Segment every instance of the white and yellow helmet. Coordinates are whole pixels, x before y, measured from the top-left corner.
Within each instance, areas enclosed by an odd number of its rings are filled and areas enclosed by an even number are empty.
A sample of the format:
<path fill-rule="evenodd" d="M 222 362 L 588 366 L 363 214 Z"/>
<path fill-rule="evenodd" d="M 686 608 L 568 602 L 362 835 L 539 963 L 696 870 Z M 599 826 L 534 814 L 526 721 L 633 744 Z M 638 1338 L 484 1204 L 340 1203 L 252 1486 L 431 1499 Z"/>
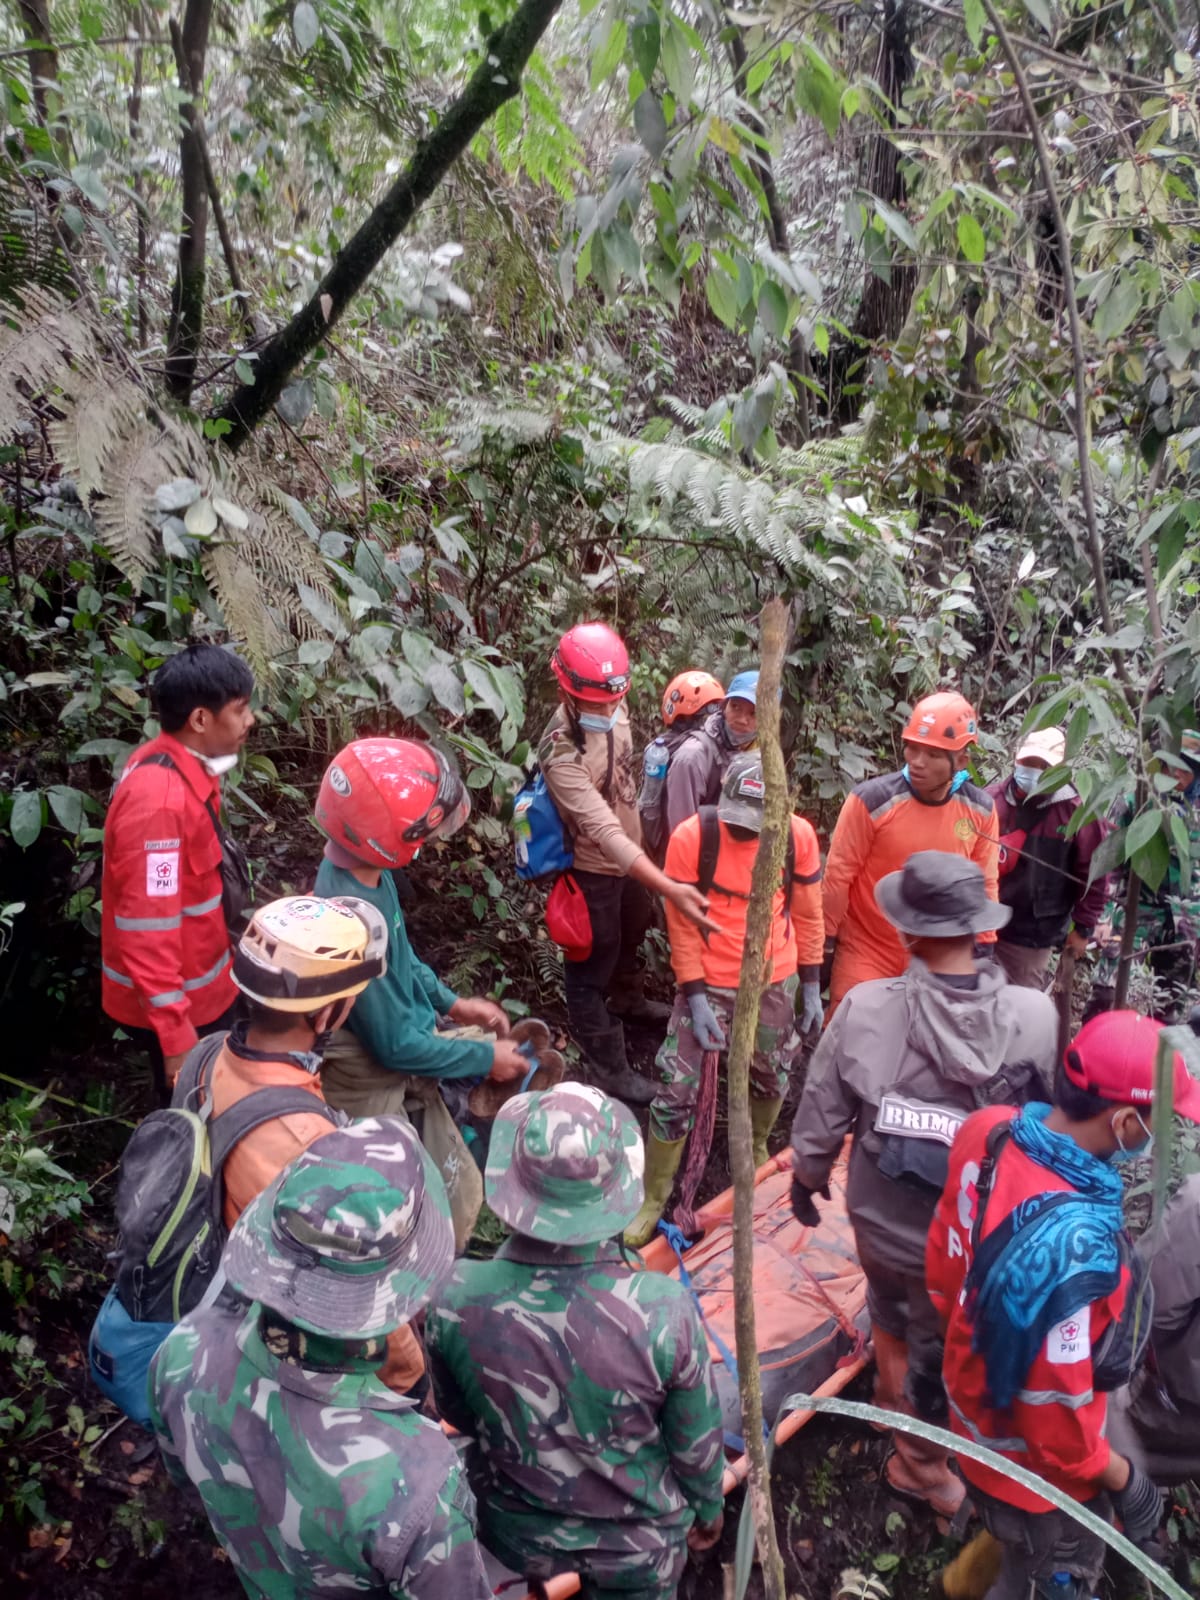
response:
<path fill-rule="evenodd" d="M 318 1011 L 333 1001 L 358 995 L 386 969 L 387 927 L 383 916 L 372 904 L 355 897 L 294 896 L 273 901 L 256 911 L 238 945 L 233 967 L 233 981 L 243 993 L 271 1010 L 303 1014 Z"/>

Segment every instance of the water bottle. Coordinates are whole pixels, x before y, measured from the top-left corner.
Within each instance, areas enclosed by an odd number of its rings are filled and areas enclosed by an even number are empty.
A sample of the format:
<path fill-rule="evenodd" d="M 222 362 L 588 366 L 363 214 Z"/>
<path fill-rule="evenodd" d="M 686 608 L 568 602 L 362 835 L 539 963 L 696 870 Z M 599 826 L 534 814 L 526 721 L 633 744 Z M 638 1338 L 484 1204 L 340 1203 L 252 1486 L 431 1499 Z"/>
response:
<path fill-rule="evenodd" d="M 670 760 L 670 751 L 665 741 L 661 736 L 654 739 L 646 748 L 643 764 L 643 781 L 639 802 L 639 810 L 645 815 L 657 816 L 660 808 L 662 792 Z"/>

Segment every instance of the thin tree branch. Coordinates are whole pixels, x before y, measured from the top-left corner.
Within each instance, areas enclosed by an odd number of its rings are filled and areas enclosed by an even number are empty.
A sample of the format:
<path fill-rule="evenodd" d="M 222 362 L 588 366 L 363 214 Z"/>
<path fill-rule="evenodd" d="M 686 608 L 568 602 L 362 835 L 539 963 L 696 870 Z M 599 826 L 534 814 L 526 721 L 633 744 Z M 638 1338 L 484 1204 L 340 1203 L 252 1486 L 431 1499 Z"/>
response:
<path fill-rule="evenodd" d="M 766 789 L 763 825 L 753 871 L 737 999 L 732 1023 L 728 1063 L 728 1140 L 734 1195 L 734 1292 L 736 1347 L 743 1433 L 749 1465 L 749 1492 L 766 1600 L 786 1600 L 785 1574 L 776 1536 L 763 1431 L 761 1379 L 756 1332 L 753 1267 L 754 1168 L 749 1090 L 749 1074 L 764 984 L 764 964 L 773 904 L 783 865 L 790 822 L 787 779 L 779 737 L 779 687 L 788 634 L 788 607 L 780 597 L 768 601 L 762 611 L 758 732 Z"/>
<path fill-rule="evenodd" d="M 1091 471 L 1086 359 L 1072 258 L 1072 241 L 1068 231 L 1048 149 L 1023 64 L 992 0 L 981 2 L 1014 76 L 1039 164 L 1057 239 L 1065 307 L 1072 346 L 1074 398 L 1073 421 L 1089 554 L 1097 603 L 1106 634 L 1111 637 L 1115 632 L 1104 566 L 1104 556 Z M 1132 707 L 1134 693 L 1122 652 L 1114 648 L 1114 662 Z"/>

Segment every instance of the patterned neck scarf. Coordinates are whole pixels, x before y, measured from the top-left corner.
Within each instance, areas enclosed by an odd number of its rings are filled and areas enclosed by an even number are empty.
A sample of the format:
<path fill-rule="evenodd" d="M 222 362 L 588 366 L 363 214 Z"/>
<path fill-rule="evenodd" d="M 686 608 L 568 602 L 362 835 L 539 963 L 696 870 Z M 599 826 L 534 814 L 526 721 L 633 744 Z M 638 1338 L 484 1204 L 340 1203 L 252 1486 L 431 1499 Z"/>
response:
<path fill-rule="evenodd" d="M 973 1325 L 973 1349 L 984 1358 L 991 1401 L 997 1409 L 1006 1409 L 1020 1389 L 1050 1328 L 1111 1291 L 1120 1282 L 1121 1262 L 1118 1239 L 1124 1225 L 1121 1178 L 1113 1167 L 1084 1151 L 1068 1136 L 1045 1128 L 1049 1104 L 1029 1104 L 1010 1123 L 1012 1140 L 1029 1158 L 1071 1184 L 1071 1190 L 1036 1194 L 1020 1202 L 979 1244 L 965 1284 L 967 1314 Z"/>
<path fill-rule="evenodd" d="M 334 1373 L 347 1373 L 380 1366 L 386 1355 L 386 1339 L 382 1337 L 356 1341 L 348 1341 L 311 1333 L 287 1322 L 265 1307 L 260 1318 L 259 1331 L 265 1347 L 274 1358 L 291 1365 L 314 1371 Z"/>

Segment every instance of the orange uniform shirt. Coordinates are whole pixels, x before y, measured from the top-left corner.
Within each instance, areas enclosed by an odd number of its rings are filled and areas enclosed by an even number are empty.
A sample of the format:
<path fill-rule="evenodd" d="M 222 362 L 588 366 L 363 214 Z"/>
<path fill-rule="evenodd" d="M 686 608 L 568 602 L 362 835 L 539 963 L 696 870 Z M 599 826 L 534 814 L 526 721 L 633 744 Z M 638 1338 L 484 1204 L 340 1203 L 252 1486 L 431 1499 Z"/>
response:
<path fill-rule="evenodd" d="M 701 982 L 713 988 L 736 989 L 739 985 L 751 882 L 759 839 L 738 840 L 718 821 L 720 844 L 710 896 L 710 915 L 721 931 L 706 936 L 668 901 L 665 905 L 673 971 L 681 988 Z M 782 883 L 775 895 L 765 961 L 772 984 L 794 976 L 798 968 L 811 968 L 814 979 L 822 957 L 824 937 L 820 892 L 821 869 L 818 842 L 811 824 L 796 815 L 790 819 L 795 852 L 794 874 L 786 907 Z M 669 838 L 664 869 L 670 878 L 691 883 L 698 882 L 701 833 L 700 816 L 691 816 L 679 825 Z"/>
<path fill-rule="evenodd" d="M 898 976 L 908 965 L 908 954 L 897 932 L 875 902 L 874 887 L 885 876 L 902 868 L 915 851 L 940 850 L 973 859 L 983 869 L 988 897 L 998 899 L 998 823 L 991 795 L 969 781 L 939 805 L 926 804 L 916 798 L 901 772 L 877 777 L 855 787 L 844 803 L 833 834 L 825 868 L 823 894 L 825 933 L 838 941 L 831 983 L 830 1010 L 853 985 L 871 979 Z M 995 933 L 984 933 L 980 939 L 994 942 Z"/>
<path fill-rule="evenodd" d="M 267 1188 L 295 1157 L 334 1128 L 325 1115 L 300 1113 L 274 1118 L 248 1133 L 231 1151 L 223 1168 L 225 1226 L 231 1229 L 247 1205 Z M 214 1060 L 210 1075 L 214 1115 L 218 1115 L 258 1088 L 279 1086 L 309 1090 L 317 1102 L 324 1103 L 319 1078 L 284 1059 L 249 1059 L 233 1052 L 226 1041 Z M 418 1382 L 425 1370 L 424 1354 L 412 1328 L 405 1324 L 388 1335 L 387 1360 L 377 1375 L 391 1388 L 403 1394 Z"/>

